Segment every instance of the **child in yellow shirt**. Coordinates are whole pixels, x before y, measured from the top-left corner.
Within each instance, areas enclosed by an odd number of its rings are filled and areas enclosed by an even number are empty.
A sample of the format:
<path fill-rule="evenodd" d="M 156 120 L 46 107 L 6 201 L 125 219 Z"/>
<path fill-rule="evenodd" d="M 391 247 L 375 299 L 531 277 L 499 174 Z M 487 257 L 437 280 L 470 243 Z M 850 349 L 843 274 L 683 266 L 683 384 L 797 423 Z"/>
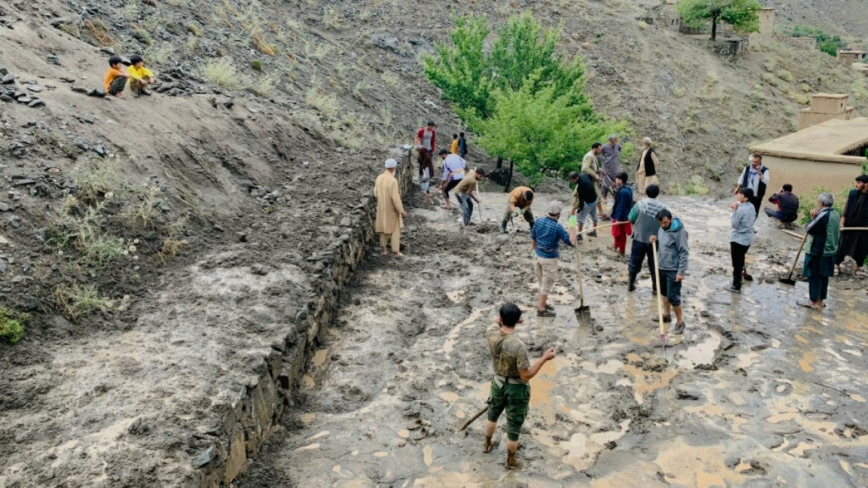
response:
<path fill-rule="evenodd" d="M 118 56 L 112 56 L 109 60 L 109 68 L 104 77 L 104 89 L 107 94 L 120 98 L 124 98 L 122 93 L 125 87 L 127 80 L 131 75 L 124 70 L 122 59 Z"/>
<path fill-rule="evenodd" d="M 143 58 L 138 55 L 134 55 L 130 58 L 131 66 L 128 67 L 128 71 L 130 76 L 130 85 L 135 97 L 142 95 L 150 96 L 152 94 L 147 90 L 147 86 L 155 83 L 155 78 L 153 73 L 148 69 L 144 67 Z"/>

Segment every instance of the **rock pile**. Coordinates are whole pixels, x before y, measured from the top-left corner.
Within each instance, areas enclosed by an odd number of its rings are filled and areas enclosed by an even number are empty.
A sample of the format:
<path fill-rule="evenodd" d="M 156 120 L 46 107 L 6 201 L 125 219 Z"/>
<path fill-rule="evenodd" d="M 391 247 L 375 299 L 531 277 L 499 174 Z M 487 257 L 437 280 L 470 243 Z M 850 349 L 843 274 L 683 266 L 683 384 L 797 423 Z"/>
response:
<path fill-rule="evenodd" d="M 43 87 L 35 82 L 25 82 L 26 89 L 19 86 L 16 82 L 16 76 L 4 68 L 0 68 L 0 97 L 0 101 L 10 103 L 15 102 L 25 104 L 32 108 L 35 108 L 44 105 L 43 101 L 35 95 L 43 91 Z"/>

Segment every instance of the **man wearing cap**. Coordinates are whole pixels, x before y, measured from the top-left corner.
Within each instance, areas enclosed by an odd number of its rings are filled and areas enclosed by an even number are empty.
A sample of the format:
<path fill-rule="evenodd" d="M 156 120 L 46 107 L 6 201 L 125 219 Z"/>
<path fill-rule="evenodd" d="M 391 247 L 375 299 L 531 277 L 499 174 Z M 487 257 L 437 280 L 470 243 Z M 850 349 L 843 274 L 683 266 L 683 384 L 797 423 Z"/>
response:
<path fill-rule="evenodd" d="M 534 194 L 530 187 L 518 186 L 509 194 L 507 208 L 503 218 L 501 226 L 504 233 L 507 233 L 507 224 L 511 218 L 520 216 L 521 214 L 532 230 L 534 223 L 534 218 L 531 210 L 531 206 L 533 202 Z"/>
<path fill-rule="evenodd" d="M 615 133 L 609 136 L 608 143 L 603 145 L 601 149 L 602 168 L 601 195 L 605 203 L 609 194 L 616 195 L 615 180 L 621 172 L 620 159 L 620 155 L 622 151 L 622 145 L 618 141 L 618 137 Z"/>
<path fill-rule="evenodd" d="M 547 298 L 552 287 L 558 278 L 558 263 L 559 253 L 558 249 L 561 242 L 571 247 L 576 246 L 577 226 L 575 216 L 570 216 L 569 223 L 569 232 L 561 226 L 558 222 L 563 206 L 562 202 L 554 200 L 547 205 L 547 216 L 536 221 L 531 231 L 532 246 L 534 253 L 536 279 L 539 286 L 539 298 L 537 316 L 544 317 L 552 317 L 556 316 L 553 308 L 547 305 Z"/>
<path fill-rule="evenodd" d="M 397 164 L 396 159 L 388 159 L 385 163 L 385 171 L 375 180 L 374 195 L 377 200 L 377 207 L 375 231 L 379 233 L 382 255 L 388 255 L 387 244 L 391 238 L 391 249 L 394 257 L 399 258 L 404 257 L 400 252 L 400 233 L 403 226 L 403 218 L 407 216 L 402 204 L 397 181 L 394 175 Z"/>
<path fill-rule="evenodd" d="M 428 149 L 431 155 L 436 154 L 435 150 L 436 144 L 436 129 L 435 131 L 436 124 L 432 121 L 428 121 L 427 126 L 419 129 L 416 136 L 423 148 Z"/>
<path fill-rule="evenodd" d="M 461 180 L 459 184 L 455 187 L 455 192 L 459 202 L 462 212 L 463 222 L 466 229 L 472 225 L 471 220 L 473 209 L 473 201 L 479 204 L 479 199 L 473 194 L 478 182 L 485 178 L 485 173 L 483 169 L 470 170 Z"/>

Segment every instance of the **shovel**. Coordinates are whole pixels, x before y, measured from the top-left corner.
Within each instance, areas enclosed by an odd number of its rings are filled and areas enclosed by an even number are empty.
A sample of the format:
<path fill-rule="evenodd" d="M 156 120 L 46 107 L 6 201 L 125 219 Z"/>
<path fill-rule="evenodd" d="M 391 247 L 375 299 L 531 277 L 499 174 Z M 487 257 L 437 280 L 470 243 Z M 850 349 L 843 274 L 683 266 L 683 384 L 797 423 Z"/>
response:
<path fill-rule="evenodd" d="M 794 260 L 789 273 L 787 277 L 779 279 L 779 282 L 783 284 L 794 286 L 796 283 L 792 278 L 793 273 L 796 266 L 801 253 L 807 240 L 808 234 L 806 234 L 802 239 L 802 241 L 796 256 Z"/>
<path fill-rule="evenodd" d="M 581 261 L 578 243 L 578 241 L 575 246 L 576 261 L 579 289 L 580 306 L 574 310 L 577 319 L 580 325 L 590 327 L 592 322 L 589 306 L 584 305 L 583 283 L 581 265 Z"/>
<path fill-rule="evenodd" d="M 458 432 L 464 431 L 467 427 L 477 419 L 488 411 L 489 407 L 487 405 L 483 409 L 467 420 L 455 431 Z"/>
<path fill-rule="evenodd" d="M 654 268 L 656 281 L 658 288 L 657 296 L 658 316 L 661 341 L 665 357 L 666 349 L 666 332 L 663 320 L 663 315 L 662 311 L 663 307 L 661 293 L 658 259 L 659 257 L 657 251 L 656 240 L 652 242 L 652 251 L 655 258 L 654 261 Z"/>

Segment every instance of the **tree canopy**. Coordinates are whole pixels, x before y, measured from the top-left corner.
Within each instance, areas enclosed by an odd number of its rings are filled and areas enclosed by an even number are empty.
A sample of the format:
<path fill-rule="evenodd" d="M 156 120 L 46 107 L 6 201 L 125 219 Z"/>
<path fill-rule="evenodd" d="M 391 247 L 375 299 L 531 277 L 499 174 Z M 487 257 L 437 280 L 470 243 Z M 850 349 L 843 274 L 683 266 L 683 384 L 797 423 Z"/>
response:
<path fill-rule="evenodd" d="M 596 114 L 585 92 L 585 66 L 580 56 L 570 60 L 556 50 L 561 29 L 544 29 L 530 13 L 512 17 L 499 27 L 489 50 L 485 50 L 485 41 L 491 33 L 487 17 L 470 15 L 454 17 L 455 24 L 448 41 L 436 45 L 436 56 L 425 58 L 425 72 L 430 82 L 441 89 L 443 98 L 456 104 L 456 112 L 478 137 L 478 144 L 490 155 L 510 161 L 535 184 L 548 172 L 562 174 L 569 169 L 578 169 L 583 156 L 594 142 L 603 140 L 610 133 L 630 133 L 626 123 L 602 118 Z"/>
<path fill-rule="evenodd" d="M 746 33 L 757 32 L 759 28 L 759 21 L 757 12 L 763 8 L 762 4 L 757 0 L 680 0 L 676 5 L 676 9 L 686 23 L 690 25 L 700 25 L 710 20 L 712 24 L 711 40 L 716 40 L 718 22 L 723 22 L 733 27 L 736 31 Z"/>

